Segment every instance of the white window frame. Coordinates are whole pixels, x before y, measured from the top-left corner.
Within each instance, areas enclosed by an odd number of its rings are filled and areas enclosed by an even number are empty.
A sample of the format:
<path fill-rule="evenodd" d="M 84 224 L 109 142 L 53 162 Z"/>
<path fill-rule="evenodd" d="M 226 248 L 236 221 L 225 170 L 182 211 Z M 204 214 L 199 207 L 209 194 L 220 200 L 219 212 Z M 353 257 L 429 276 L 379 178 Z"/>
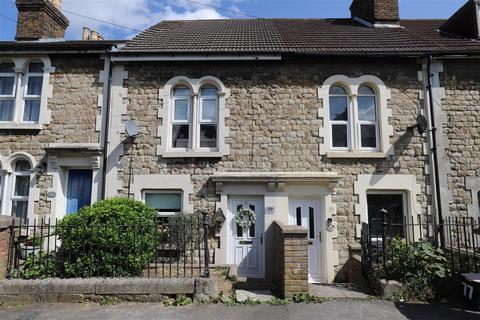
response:
<path fill-rule="evenodd" d="M 6 56 L 0 58 L 0 63 L 13 63 L 15 66 L 14 70 L 16 74 L 14 99 L 15 97 L 13 117 L 11 121 L 0 121 L 0 130 L 41 130 L 43 125 L 50 123 L 51 115 L 51 111 L 47 109 L 48 101 L 53 96 L 53 85 L 49 84 L 50 78 L 50 74 L 55 72 L 55 68 L 52 67 L 50 59 L 46 56 Z M 40 104 L 39 117 L 38 121 L 23 121 L 26 100 L 39 100 Z M 37 96 L 27 96 L 28 78 L 32 76 L 42 76 L 42 88 L 41 95 Z M 37 72 L 29 73 L 29 66 L 33 63 L 43 63 L 43 73 Z M 5 96 L 0 96 L 0 99 L 5 99 Z M 13 73 L 7 73 L 10 75 Z"/>
<path fill-rule="evenodd" d="M 13 214 L 13 202 L 27 202 L 27 213 L 26 218 L 28 218 L 28 210 L 30 203 L 29 204 L 31 189 L 31 176 L 32 164 L 26 159 L 21 158 L 17 158 L 12 164 L 14 170 L 12 173 L 12 180 L 10 194 L 10 216 L 14 217 Z M 15 190 L 17 183 L 17 177 L 29 177 L 29 187 L 27 196 L 15 196 Z M 25 161 L 29 162 L 30 166 L 30 171 L 15 171 L 16 161 Z"/>
<path fill-rule="evenodd" d="M 16 105 L 17 88 L 19 87 L 18 83 L 19 79 L 18 74 L 14 72 L 9 73 L 3 72 L 1 74 L 0 72 L 0 77 L 14 77 L 14 83 L 11 95 L 1 95 L 0 93 L 0 100 L 13 100 L 14 102 L 14 108 L 12 117 L 12 121 L 0 121 L 0 123 L 7 123 L 11 122 L 15 119 Z M 12 63 L 14 62 L 5 61 L 1 62 L 0 63 Z"/>
<path fill-rule="evenodd" d="M 198 79 L 191 79 L 187 77 L 180 76 L 169 80 L 159 92 L 159 97 L 163 102 L 158 110 L 159 124 L 157 135 L 160 139 L 160 144 L 157 148 L 157 155 L 167 158 L 219 158 L 230 154 L 230 148 L 226 141 L 229 136 L 229 130 L 227 124 L 227 119 L 230 115 L 229 109 L 226 106 L 226 101 L 230 95 L 230 90 L 226 88 L 220 80 L 214 77 L 208 76 Z M 182 148 L 172 148 L 172 124 L 173 114 L 172 110 L 174 105 L 173 90 L 177 87 L 187 87 L 192 90 L 191 127 L 191 146 L 186 151 Z M 217 118 L 216 122 L 217 128 L 217 148 L 200 148 L 200 124 L 215 124 L 211 121 L 203 121 L 201 113 L 202 104 L 201 89 L 207 87 L 216 87 L 218 91 L 217 96 Z"/>
<path fill-rule="evenodd" d="M 353 117 L 351 103 L 352 99 L 348 92 L 349 92 L 348 88 L 341 84 L 335 84 L 330 87 L 339 87 L 345 90 L 346 94 L 345 95 L 341 94 L 329 94 L 329 100 L 331 96 L 332 97 L 346 97 L 347 101 L 347 120 L 330 120 L 330 134 L 332 138 L 330 146 L 332 150 L 343 151 L 347 151 L 351 150 L 352 142 L 352 115 Z M 347 128 L 347 147 L 333 147 L 333 125 L 345 125 Z M 330 118 L 330 109 L 329 111 L 329 120 Z"/>
<path fill-rule="evenodd" d="M 213 152 L 218 151 L 218 143 L 219 129 L 218 124 L 219 110 L 219 106 L 218 87 L 216 95 L 202 95 L 201 92 L 202 89 L 209 86 L 202 86 L 200 89 L 198 114 L 197 137 L 196 145 L 197 149 L 202 151 Z M 213 147 L 201 147 L 201 141 L 200 137 L 201 133 L 201 124 L 212 125 L 216 125 L 217 129 L 216 146 L 212 148 Z M 216 115 L 215 120 L 208 120 L 210 119 L 204 120 L 203 117 L 203 112 L 204 100 L 215 100 L 216 108 Z"/>
<path fill-rule="evenodd" d="M 43 89 L 44 73 L 32 72 L 28 72 L 25 76 L 25 83 L 23 95 L 23 101 L 21 110 L 20 115 L 19 122 L 26 123 L 39 123 L 40 119 L 41 105 L 42 95 L 44 94 Z M 36 121 L 24 121 L 24 117 L 26 105 L 27 100 L 36 101 L 40 101 L 39 119 Z M 30 77 L 41 77 L 42 79 L 42 92 L 38 95 L 28 95 L 28 85 Z"/>
<path fill-rule="evenodd" d="M 157 212 L 157 216 L 160 217 L 171 217 L 183 212 L 183 191 L 181 190 L 174 190 L 168 189 L 170 190 L 158 189 L 145 189 L 147 190 L 142 190 L 142 202 L 146 204 L 146 195 L 149 194 L 176 194 L 180 195 L 181 203 L 180 211 L 178 212 Z"/>
<path fill-rule="evenodd" d="M 171 117 L 172 120 L 170 124 L 170 139 L 169 144 L 173 150 L 182 151 L 186 151 L 191 149 L 192 143 L 193 124 L 192 117 L 193 106 L 192 101 L 192 95 L 178 96 L 173 96 L 173 91 L 178 88 L 182 86 L 173 87 L 171 100 L 172 99 Z M 189 137 L 187 145 L 187 148 L 173 148 L 173 125 L 189 125 Z M 175 110 L 176 101 L 180 101 L 186 100 L 188 102 L 187 111 L 187 120 L 175 120 L 174 116 Z"/>
<path fill-rule="evenodd" d="M 359 93 L 356 97 L 355 106 L 352 106 L 356 112 L 356 116 L 354 120 L 355 124 L 356 132 L 356 144 L 355 148 L 359 150 L 366 151 L 379 151 L 379 145 L 380 145 L 379 141 L 378 118 L 378 95 L 374 87 L 368 84 L 362 84 L 359 88 L 363 86 L 368 87 L 373 90 L 374 94 L 361 94 Z M 375 121 L 361 120 L 359 118 L 358 105 L 359 107 L 358 97 L 362 97 L 360 96 L 367 97 L 374 97 L 375 101 Z M 363 147 L 361 141 L 362 137 L 361 132 L 361 125 L 375 125 L 375 130 L 376 146 L 375 148 L 369 147 Z"/>
<path fill-rule="evenodd" d="M 322 100 L 322 105 L 318 112 L 319 119 L 323 119 L 323 123 L 320 127 L 319 132 L 319 137 L 323 140 L 320 144 L 320 154 L 328 158 L 385 158 L 394 154 L 394 147 L 390 141 L 393 136 L 393 126 L 388 122 L 392 115 L 392 110 L 388 105 L 388 101 L 391 97 L 391 93 L 382 80 L 375 76 L 367 75 L 356 78 L 352 78 L 342 75 L 335 75 L 325 80 L 323 86 L 318 89 L 319 100 Z M 346 89 L 349 96 L 349 116 L 350 128 L 349 137 L 350 141 L 348 149 L 344 148 L 334 148 L 332 142 L 332 122 L 330 119 L 330 90 L 332 86 L 340 86 Z M 373 89 L 376 95 L 376 136 L 377 148 L 361 147 L 360 124 L 367 124 L 367 122 L 358 120 L 358 92 L 360 87 L 365 85 Z M 368 120 L 368 124 L 372 123 Z"/>

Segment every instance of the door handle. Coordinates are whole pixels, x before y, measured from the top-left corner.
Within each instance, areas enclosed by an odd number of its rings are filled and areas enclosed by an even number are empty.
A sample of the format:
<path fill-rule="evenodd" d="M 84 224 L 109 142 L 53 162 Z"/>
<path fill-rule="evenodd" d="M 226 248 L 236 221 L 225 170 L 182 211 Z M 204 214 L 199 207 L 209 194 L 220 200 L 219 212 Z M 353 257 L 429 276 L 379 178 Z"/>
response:
<path fill-rule="evenodd" d="M 263 246 L 263 236 L 264 235 L 260 236 L 260 242 Z"/>
<path fill-rule="evenodd" d="M 322 241 L 322 232 L 319 232 L 319 241 Z"/>

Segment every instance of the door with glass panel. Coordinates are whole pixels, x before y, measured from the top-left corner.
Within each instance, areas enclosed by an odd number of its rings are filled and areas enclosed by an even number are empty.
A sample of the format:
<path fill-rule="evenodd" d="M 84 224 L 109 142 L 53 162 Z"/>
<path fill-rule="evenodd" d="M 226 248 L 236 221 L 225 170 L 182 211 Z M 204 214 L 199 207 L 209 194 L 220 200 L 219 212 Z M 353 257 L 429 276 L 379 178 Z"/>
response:
<path fill-rule="evenodd" d="M 231 232 L 232 245 L 231 260 L 234 264 L 238 266 L 238 275 L 243 277 L 256 278 L 264 278 L 263 272 L 264 254 L 263 249 L 264 215 L 263 200 L 259 199 L 231 199 L 230 202 Z M 248 225 L 244 223 L 240 224 L 237 221 L 237 213 L 244 208 L 252 210 L 255 214 L 255 222 Z M 251 221 L 246 213 L 241 218 L 244 222 Z"/>
<path fill-rule="evenodd" d="M 92 181 L 92 170 L 74 169 L 69 170 L 68 178 L 67 197 L 66 214 L 70 214 L 78 212 L 82 207 L 91 205 Z"/>
<path fill-rule="evenodd" d="M 293 200 L 291 203 L 290 224 L 293 225 L 305 227 L 308 231 L 308 260 L 309 282 L 312 283 L 319 283 L 324 280 L 322 264 L 323 258 L 322 242 L 324 237 L 323 229 L 321 228 L 320 203 L 319 201 L 311 200 Z"/>

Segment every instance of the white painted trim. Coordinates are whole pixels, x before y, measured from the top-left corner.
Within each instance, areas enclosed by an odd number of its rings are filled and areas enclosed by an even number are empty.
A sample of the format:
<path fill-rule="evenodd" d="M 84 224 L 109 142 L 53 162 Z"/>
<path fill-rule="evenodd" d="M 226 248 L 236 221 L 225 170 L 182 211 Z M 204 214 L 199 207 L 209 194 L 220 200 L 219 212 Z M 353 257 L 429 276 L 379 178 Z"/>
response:
<path fill-rule="evenodd" d="M 91 202 L 94 203 L 102 198 L 102 186 L 103 172 L 99 156 L 81 155 L 66 155 L 62 156 L 56 155 L 50 155 L 48 159 L 47 171 L 47 175 L 52 176 L 52 186 L 47 189 L 47 193 L 55 193 L 55 197 L 47 199 L 51 206 L 50 218 L 55 219 L 60 219 L 65 216 L 66 208 L 68 185 L 68 171 L 71 169 L 92 169 L 92 185 Z"/>
<path fill-rule="evenodd" d="M 124 100 L 128 95 L 128 89 L 124 87 L 124 80 L 128 79 L 128 73 L 125 69 L 123 64 L 117 64 L 113 66 L 112 74 L 110 115 L 109 113 L 110 122 L 108 145 L 106 147 L 108 151 L 105 187 L 105 193 L 107 198 L 115 197 L 122 189 L 122 183 L 118 178 L 118 170 L 121 170 L 122 166 L 121 161 L 124 151 L 124 147 L 122 143 L 122 136 L 125 132 L 125 127 L 123 119 L 127 112 L 127 106 Z"/>
<path fill-rule="evenodd" d="M 17 130 L 25 129 L 36 130 L 41 130 L 44 124 L 50 124 L 51 118 L 51 110 L 47 109 L 48 101 L 53 95 L 53 86 L 50 82 L 50 74 L 55 72 L 55 68 L 51 64 L 51 59 L 47 56 L 26 56 L 22 57 L 14 56 L 1 56 L 0 61 L 12 61 L 15 65 L 15 70 L 17 73 L 17 84 L 19 84 L 16 89 L 15 115 L 13 122 L 4 122 L 0 123 L 0 129 Z M 25 98 L 24 93 L 28 76 L 28 67 L 31 62 L 37 61 L 37 60 L 41 61 L 44 66 L 42 89 L 40 100 L 40 111 L 38 124 L 37 122 L 23 122 L 22 116 L 23 112 Z"/>
<path fill-rule="evenodd" d="M 420 203 L 418 202 L 418 198 L 421 193 L 421 186 L 417 181 L 415 175 L 358 175 L 357 180 L 354 184 L 354 194 L 358 196 L 359 203 L 355 205 L 355 214 L 360 217 L 360 224 L 357 225 L 356 232 L 356 237 L 360 239 L 361 233 L 361 223 L 368 223 L 368 211 L 367 196 L 368 192 L 383 191 L 389 191 L 406 192 L 408 205 L 407 206 L 409 217 L 409 221 L 413 223 L 412 218 L 422 213 Z"/>
<path fill-rule="evenodd" d="M 35 202 L 39 200 L 39 191 L 36 184 L 36 178 L 35 169 L 37 165 L 37 162 L 33 156 L 28 153 L 24 152 L 16 152 L 5 158 L 4 163 L 4 171 L 8 174 L 5 174 L 4 185 L 4 194 L 3 201 L 4 213 L 7 215 L 11 215 L 12 205 L 13 186 L 14 184 L 13 165 L 16 161 L 20 159 L 27 160 L 30 164 L 31 168 L 30 173 L 30 183 L 28 201 L 28 209 L 27 218 L 31 219 L 35 218 L 34 212 L 35 206 Z"/>
<path fill-rule="evenodd" d="M 469 192 L 471 192 L 472 203 L 467 205 L 468 209 L 468 213 L 470 217 L 479 218 L 480 216 L 480 205 L 479 201 L 480 185 L 480 177 L 466 177 L 466 189 L 471 191 Z"/>
<path fill-rule="evenodd" d="M 111 61 L 114 62 L 130 62 L 134 61 L 138 62 L 153 61 L 250 61 L 261 60 L 270 61 L 272 60 L 277 61 L 282 59 L 281 55 L 171 55 L 167 56 L 163 55 L 149 55 L 145 56 L 112 56 Z"/>
<path fill-rule="evenodd" d="M 477 30 L 477 38 L 480 39 L 480 0 L 474 0 L 476 5 L 476 12 Z"/>
<path fill-rule="evenodd" d="M 320 144 L 319 151 L 320 155 L 328 156 L 329 152 L 334 155 L 341 152 L 331 148 L 331 140 L 330 107 L 329 103 L 330 93 L 330 87 L 334 85 L 341 85 L 346 89 L 351 101 L 355 101 L 358 94 L 358 90 L 361 85 L 369 85 L 376 91 L 377 95 L 378 137 L 379 142 L 378 151 L 365 151 L 361 149 L 354 149 L 346 152 L 372 154 L 376 157 L 381 153 L 386 157 L 394 154 L 394 146 L 389 142 L 394 134 L 393 126 L 388 122 L 392 115 L 392 109 L 388 107 L 388 100 L 391 99 L 391 91 L 387 88 L 382 80 L 375 76 L 367 75 L 356 78 L 352 78 L 342 75 L 336 75 L 328 78 L 318 90 L 318 98 L 323 101 L 322 108 L 318 109 L 318 117 L 323 120 L 323 125 L 319 130 L 319 137 L 323 138 L 323 143 Z"/>
<path fill-rule="evenodd" d="M 226 141 L 229 136 L 229 129 L 226 123 L 226 118 L 230 117 L 230 112 L 226 105 L 226 101 L 230 95 L 230 90 L 225 87 L 222 81 L 217 78 L 210 76 L 203 77 L 199 79 L 192 79 L 182 76 L 178 76 L 168 81 L 163 88 L 159 90 L 159 99 L 162 100 L 161 108 L 158 109 L 158 116 L 160 124 L 157 131 L 157 137 L 160 137 L 161 143 L 157 148 L 157 155 L 167 158 L 171 158 L 178 157 L 182 158 L 191 157 L 222 157 L 230 154 L 230 148 Z M 218 88 L 218 130 L 217 134 L 218 144 L 218 150 L 209 152 L 196 148 L 195 139 L 196 126 L 199 124 L 195 115 L 198 108 L 197 98 L 199 94 L 201 87 L 207 84 L 213 85 Z M 192 90 L 193 106 L 194 113 L 191 131 L 193 133 L 191 138 L 192 148 L 184 152 L 171 148 L 171 121 L 172 116 L 171 111 L 173 107 L 171 97 L 173 88 L 178 85 L 182 85 L 186 86 Z"/>
<path fill-rule="evenodd" d="M 182 191 L 182 209 L 184 213 L 193 213 L 194 211 L 193 205 L 190 201 L 190 197 L 194 194 L 193 185 L 190 175 L 181 175 L 159 174 L 154 174 L 150 175 L 134 175 L 131 186 L 131 190 L 135 200 L 142 201 L 143 199 L 143 191 L 180 190 Z"/>
<path fill-rule="evenodd" d="M 449 189 L 448 182 L 448 178 L 451 173 L 451 166 L 449 157 L 447 155 L 447 150 L 450 145 L 448 137 L 442 128 L 444 124 L 448 123 L 447 114 L 443 109 L 442 103 L 446 96 L 445 88 L 441 86 L 440 75 L 443 71 L 443 62 L 439 60 L 434 60 L 431 65 L 431 81 L 433 97 L 432 97 L 435 116 L 434 120 L 437 128 L 436 134 L 437 142 L 437 146 L 438 168 L 441 194 L 442 194 L 441 200 L 442 214 L 443 218 L 450 217 L 450 204 L 453 200 L 452 190 Z M 424 92 L 424 108 L 427 119 L 432 119 L 430 108 L 430 103 L 428 85 L 428 80 L 427 63 L 425 60 L 422 66 L 422 70 L 425 76 L 423 84 Z M 431 181 L 431 189 L 435 190 L 436 186 L 435 171 L 433 157 L 433 153 L 430 151 L 433 145 L 432 136 L 429 134 L 428 143 L 425 147 L 430 161 L 429 165 Z M 428 121 L 428 130 L 432 130 L 432 121 Z M 434 207 L 438 219 L 437 205 L 435 202 Z M 436 197 L 431 198 L 436 200 Z"/>

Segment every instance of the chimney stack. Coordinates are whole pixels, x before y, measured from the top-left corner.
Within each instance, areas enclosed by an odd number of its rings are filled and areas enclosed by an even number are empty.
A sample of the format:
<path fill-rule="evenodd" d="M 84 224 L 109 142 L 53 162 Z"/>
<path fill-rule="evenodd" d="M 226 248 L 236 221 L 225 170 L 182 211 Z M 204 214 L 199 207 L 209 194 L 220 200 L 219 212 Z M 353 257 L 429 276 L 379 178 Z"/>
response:
<path fill-rule="evenodd" d="M 64 38 L 66 29 L 69 24 L 69 20 L 61 13 L 61 0 L 16 0 L 16 4 L 18 11 L 18 16 L 16 40 L 27 40 L 31 41 L 48 38 Z"/>
<path fill-rule="evenodd" d="M 95 41 L 104 40 L 104 39 L 98 32 L 87 27 L 85 27 L 83 28 L 82 39 L 84 41 Z"/>
<path fill-rule="evenodd" d="M 388 28 L 389 27 L 400 27 L 399 20 L 400 22 L 398 0 L 353 0 L 352 4 L 350 7 L 351 15 L 353 19 L 361 23 L 370 27 Z"/>

